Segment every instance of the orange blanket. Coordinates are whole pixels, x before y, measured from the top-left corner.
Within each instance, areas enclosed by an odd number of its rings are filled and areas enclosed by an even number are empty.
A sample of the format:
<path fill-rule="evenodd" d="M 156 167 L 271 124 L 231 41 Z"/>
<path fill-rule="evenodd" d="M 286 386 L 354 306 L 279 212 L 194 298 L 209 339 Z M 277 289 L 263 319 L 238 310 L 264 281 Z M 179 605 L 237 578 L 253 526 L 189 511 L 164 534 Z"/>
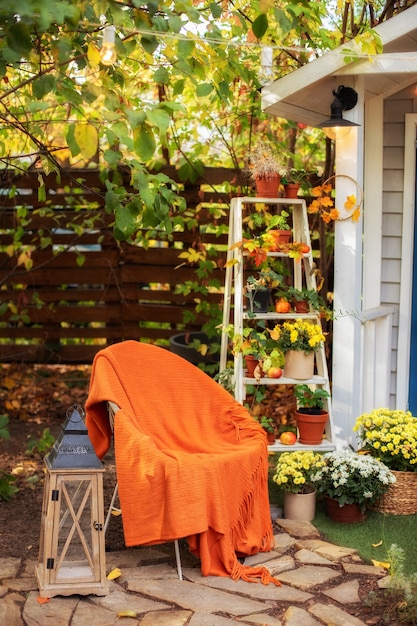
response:
<path fill-rule="evenodd" d="M 265 433 L 242 406 L 211 378 L 183 359 L 161 348 L 134 341 L 126 341 L 102 350 L 94 359 L 89 394 L 86 405 L 86 421 L 90 437 L 98 456 L 103 457 L 111 444 L 111 434 L 105 400 L 114 401 L 120 408 L 116 415 L 114 436 L 117 474 L 126 546 L 160 543 L 187 536 L 191 551 L 201 558 L 202 575 L 217 575 L 250 580 L 260 578 L 262 582 L 279 584 L 264 567 L 251 568 L 238 562 L 235 552 L 246 555 L 270 550 L 273 544 L 267 481 L 267 446 Z"/>

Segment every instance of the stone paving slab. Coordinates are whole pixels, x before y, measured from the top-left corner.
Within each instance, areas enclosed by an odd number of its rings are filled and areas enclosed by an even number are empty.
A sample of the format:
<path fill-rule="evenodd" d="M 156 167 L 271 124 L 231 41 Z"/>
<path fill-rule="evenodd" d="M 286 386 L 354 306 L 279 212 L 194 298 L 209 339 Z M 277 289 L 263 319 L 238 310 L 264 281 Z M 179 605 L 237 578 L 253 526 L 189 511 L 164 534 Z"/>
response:
<path fill-rule="evenodd" d="M 18 573 L 21 566 L 21 559 L 17 558 L 0 558 L 0 571 L 1 579 L 14 578 L 16 577 Z"/>
<path fill-rule="evenodd" d="M 303 603 L 314 597 L 310 594 L 286 585 L 277 586 L 273 585 L 264 585 L 257 583 L 247 583 L 241 580 L 235 581 L 225 577 L 203 577 L 192 570 L 191 572 L 187 570 L 185 573 L 187 577 L 194 582 L 198 582 L 200 585 L 223 590 L 228 591 L 232 594 L 241 594 L 258 600 L 276 602 L 283 601 Z"/>
<path fill-rule="evenodd" d="M 191 611 L 179 610 L 166 610 L 146 615 L 139 622 L 140 626 L 183 626 L 190 623 L 188 620 L 193 618 Z M 120 624 L 119 620 L 118 624 Z"/>
<path fill-rule="evenodd" d="M 58 596 L 53 598 L 47 603 L 40 605 L 37 601 L 38 592 L 31 592 L 28 597 L 25 604 L 23 614 L 23 618 L 28 625 L 33 626 L 68 626 L 72 615 L 77 607 L 79 600 L 79 596 L 63 597 Z"/>
<path fill-rule="evenodd" d="M 298 521 L 290 520 L 282 518 L 275 520 L 277 525 L 279 526 L 293 537 L 298 538 L 304 538 L 308 537 L 313 538 L 319 538 L 320 534 L 318 530 L 309 522 L 303 521 Z"/>
<path fill-rule="evenodd" d="M 258 611 L 264 610 L 264 604 L 260 602 L 222 591 L 213 588 L 209 594 L 203 585 L 197 585 L 187 581 L 172 580 L 167 586 L 164 581 L 155 580 L 153 581 L 146 581 L 134 579 L 128 581 L 128 590 L 132 592 L 143 594 L 157 598 L 166 602 L 171 602 L 185 609 L 189 609 L 193 611 L 213 612 L 213 608 L 216 612 L 223 612 L 234 615 L 239 616 Z M 242 583 L 251 587 L 256 583 Z M 257 584 L 256 586 L 265 587 Z"/>
<path fill-rule="evenodd" d="M 289 549 L 296 544 L 296 540 L 287 533 L 283 532 L 282 534 L 274 535 L 275 545 L 275 551 L 282 553 Z"/>
<path fill-rule="evenodd" d="M 291 571 L 283 572 L 280 576 L 280 580 L 285 583 L 296 586 L 298 588 L 304 590 L 310 589 L 315 586 L 320 585 L 336 578 L 341 575 L 340 571 L 330 568 L 322 566 L 311 566 L 307 565 Z"/>
<path fill-rule="evenodd" d="M 299 563 L 307 565 L 307 564 L 314 565 L 333 565 L 332 561 L 312 551 L 303 548 L 299 550 L 294 554 L 295 558 Z"/>
<path fill-rule="evenodd" d="M 384 568 L 371 565 L 368 565 L 363 563 L 359 564 L 347 563 L 343 563 L 342 566 L 345 572 L 348 573 L 358 575 L 364 575 L 381 577 L 385 576 L 387 572 Z"/>
<path fill-rule="evenodd" d="M 166 609 L 168 605 L 168 603 L 134 595 L 128 593 L 121 587 L 114 583 L 110 588 L 111 592 L 108 596 L 99 597 L 95 596 L 90 596 L 90 600 L 93 604 L 111 611 L 113 614 L 118 612 L 130 610 L 139 613 L 151 612 Z M 166 585 L 171 584 L 171 581 Z"/>
<path fill-rule="evenodd" d="M 356 554 L 357 553 L 356 549 L 338 546 L 325 541 L 312 539 L 313 540 L 308 540 L 296 541 L 296 547 L 300 549 L 304 548 L 312 551 L 332 561 L 339 561 Z"/>
<path fill-rule="evenodd" d="M 331 598 L 335 600 L 341 604 L 358 603 L 361 601 L 359 594 L 359 581 L 356 579 L 354 579 L 338 586 L 323 590 L 322 593 Z"/>
<path fill-rule="evenodd" d="M 0 624 L 6 626 L 23 626 L 23 623 L 21 615 L 21 608 L 20 604 L 14 601 L 10 597 L 6 597 L 1 600 L 0 605 Z"/>
<path fill-rule="evenodd" d="M 323 626 L 323 623 L 318 621 L 314 618 L 305 610 L 298 607 L 289 607 L 285 613 L 283 625 L 288 626 Z"/>
<path fill-rule="evenodd" d="M 309 612 L 321 620 L 326 624 L 333 626 L 366 626 L 365 622 L 355 617 L 333 605 L 326 605 L 319 603 L 309 608 Z"/>

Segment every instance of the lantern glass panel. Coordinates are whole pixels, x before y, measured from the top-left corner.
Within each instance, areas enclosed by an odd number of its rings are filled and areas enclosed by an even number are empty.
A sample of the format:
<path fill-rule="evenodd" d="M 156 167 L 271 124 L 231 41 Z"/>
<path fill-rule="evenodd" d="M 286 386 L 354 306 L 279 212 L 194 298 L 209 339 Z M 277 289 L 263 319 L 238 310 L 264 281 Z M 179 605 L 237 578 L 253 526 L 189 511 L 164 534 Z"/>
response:
<path fill-rule="evenodd" d="M 95 568 L 93 550 L 93 532 L 98 532 L 92 527 L 97 516 L 94 505 L 92 478 L 87 476 L 83 479 L 77 478 L 76 480 L 66 477 L 58 479 L 60 495 L 58 544 L 56 553 L 57 557 L 56 581 L 70 580 L 75 578 L 86 581 L 93 580 Z"/>

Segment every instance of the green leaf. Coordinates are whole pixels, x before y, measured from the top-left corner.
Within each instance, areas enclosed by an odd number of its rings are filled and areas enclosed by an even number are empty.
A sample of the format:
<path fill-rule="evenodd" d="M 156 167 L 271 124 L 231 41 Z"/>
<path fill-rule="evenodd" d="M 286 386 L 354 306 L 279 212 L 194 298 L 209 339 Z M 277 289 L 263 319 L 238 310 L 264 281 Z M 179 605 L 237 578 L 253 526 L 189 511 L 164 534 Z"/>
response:
<path fill-rule="evenodd" d="M 39 185 L 38 192 L 38 201 L 41 202 L 45 202 L 46 200 L 46 189 L 45 184 L 43 178 L 41 174 L 38 174 L 38 181 Z"/>
<path fill-rule="evenodd" d="M 77 142 L 76 141 L 74 135 L 75 128 L 75 124 L 70 124 L 67 131 L 66 138 L 67 144 L 72 156 L 76 156 L 80 154 L 80 149 Z"/>
<path fill-rule="evenodd" d="M 187 59 L 192 56 L 192 55 L 194 51 L 195 45 L 194 41 L 190 40 L 180 40 L 177 45 L 177 49 L 178 57 L 183 59 Z"/>
<path fill-rule="evenodd" d="M 7 426 L 9 422 L 9 419 L 7 415 L 2 414 L 1 416 L 0 414 L 0 438 L 7 439 L 11 438 L 10 437 L 10 433 Z"/>
<path fill-rule="evenodd" d="M 260 14 L 254 21 L 252 25 L 252 30 L 255 36 L 259 39 L 263 37 L 263 36 L 266 32 L 268 28 L 268 19 L 266 14 Z"/>
<path fill-rule="evenodd" d="M 213 85 L 209 83 L 203 83 L 198 85 L 197 86 L 196 93 L 198 97 L 204 97 L 210 94 L 213 90 Z"/>
<path fill-rule="evenodd" d="M 25 56 L 31 52 L 32 48 L 32 42 L 30 37 L 30 33 L 27 25 L 22 22 L 18 22 L 11 25 L 8 31 L 8 36 L 7 38 L 9 47 L 19 54 Z"/>
<path fill-rule="evenodd" d="M 137 215 L 137 211 L 132 203 L 130 203 L 126 206 L 118 206 L 115 213 L 115 222 L 116 226 L 123 235 L 126 238 L 134 234 L 136 227 Z"/>
<path fill-rule="evenodd" d="M 53 91 L 56 83 L 54 77 L 50 75 L 44 75 L 39 78 L 33 82 L 32 87 L 33 96 L 38 99 L 42 99 L 45 95 Z"/>
<path fill-rule="evenodd" d="M 152 55 L 158 47 L 159 43 L 156 37 L 152 36 L 143 35 L 141 38 L 141 44 L 144 49 L 147 53 Z"/>
<path fill-rule="evenodd" d="M 220 4 L 213 2 L 211 3 L 210 4 L 210 10 L 213 17 L 214 18 L 220 18 L 222 14 L 222 8 L 221 4 Z"/>
<path fill-rule="evenodd" d="M 167 69 L 163 67 L 160 67 L 155 71 L 153 75 L 153 79 L 156 83 L 163 84 L 168 84 L 169 82 L 169 75 Z"/>
<path fill-rule="evenodd" d="M 150 126 L 146 123 L 140 125 L 134 132 L 134 147 L 137 154 L 143 161 L 147 161 L 152 158 L 155 152 L 156 148 L 156 144 L 153 132 Z"/>
<path fill-rule="evenodd" d="M 165 111 L 159 108 L 154 108 L 156 109 L 151 109 L 146 112 L 146 116 L 148 121 L 159 129 L 164 135 L 168 129 L 170 122 L 170 118 L 169 114 Z"/>

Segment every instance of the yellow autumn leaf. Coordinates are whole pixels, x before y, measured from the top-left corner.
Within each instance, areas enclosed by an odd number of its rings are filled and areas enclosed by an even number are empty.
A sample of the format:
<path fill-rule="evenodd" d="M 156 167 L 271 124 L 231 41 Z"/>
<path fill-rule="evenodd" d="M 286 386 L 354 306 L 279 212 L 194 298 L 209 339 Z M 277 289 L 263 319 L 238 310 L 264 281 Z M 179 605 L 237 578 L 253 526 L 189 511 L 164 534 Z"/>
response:
<path fill-rule="evenodd" d="M 92 42 L 90 42 L 88 46 L 87 56 L 89 64 L 91 67 L 95 67 L 99 65 L 100 63 L 100 54 L 99 50 L 96 45 Z"/>
<path fill-rule="evenodd" d="M 354 194 L 347 196 L 347 197 L 346 201 L 344 205 L 345 209 L 350 210 L 352 210 L 357 204 L 357 200 L 355 195 Z"/>
<path fill-rule="evenodd" d="M 130 617 L 135 618 L 137 617 L 137 613 L 133 611 L 129 610 L 125 610 L 127 611 L 122 611 L 117 614 L 117 617 L 118 619 L 122 617 Z"/>
<path fill-rule="evenodd" d="M 91 124 L 76 124 L 74 131 L 74 138 L 79 148 L 82 155 L 85 159 L 90 159 L 96 154 L 98 145 L 98 134 L 96 128 Z"/>
<path fill-rule="evenodd" d="M 114 580 L 122 575 L 122 573 L 120 569 L 119 568 L 115 568 L 107 575 L 107 579 L 110 580 Z"/>
<path fill-rule="evenodd" d="M 379 561 L 375 560 L 372 559 L 372 564 L 376 567 L 380 567 L 387 570 L 390 568 L 390 563 L 386 562 Z"/>
<path fill-rule="evenodd" d="M 370 544 L 375 548 L 378 547 L 382 545 L 383 541 L 382 540 L 377 543 Z"/>

